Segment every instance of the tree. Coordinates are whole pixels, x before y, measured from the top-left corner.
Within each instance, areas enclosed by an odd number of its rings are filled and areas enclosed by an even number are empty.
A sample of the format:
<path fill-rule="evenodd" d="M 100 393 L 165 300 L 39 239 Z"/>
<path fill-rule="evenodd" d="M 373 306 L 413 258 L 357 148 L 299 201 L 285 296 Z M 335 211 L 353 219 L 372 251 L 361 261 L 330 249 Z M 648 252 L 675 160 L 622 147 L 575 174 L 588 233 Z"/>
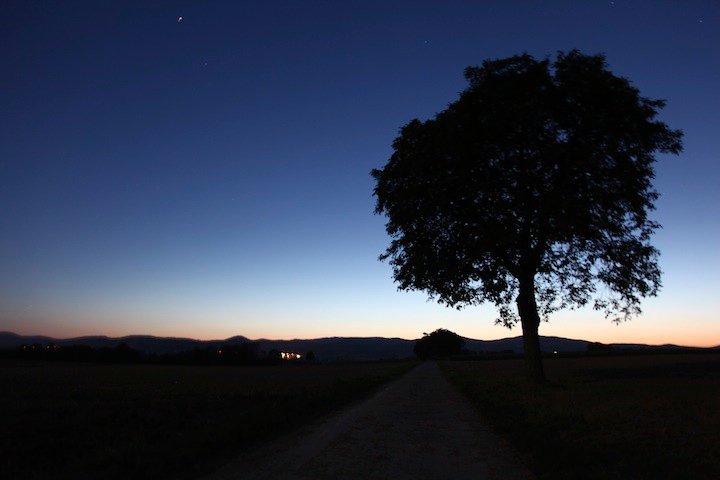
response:
<path fill-rule="evenodd" d="M 271 349 L 268 353 L 268 354 L 267 358 L 270 363 L 278 363 L 282 360 L 282 356 L 281 352 L 276 349 Z"/>
<path fill-rule="evenodd" d="M 460 353 L 465 342 L 462 337 L 451 331 L 444 329 L 438 329 L 429 334 L 425 333 L 423 337 L 415 342 L 414 352 L 418 358 L 424 360 L 429 358 L 455 355 Z"/>
<path fill-rule="evenodd" d="M 531 378 L 544 381 L 538 330 L 540 322 L 559 309 L 582 307 L 590 302 L 617 323 L 640 313 L 640 298 L 657 295 L 661 276 L 657 263 L 658 252 L 649 242 L 659 225 L 648 217 L 658 196 L 652 185 L 656 153 L 680 153 L 682 133 L 655 118 L 666 102 L 643 97 L 627 79 L 609 72 L 604 55 L 585 55 L 575 50 L 540 61 L 526 54 L 482 62 L 482 66 L 465 69 L 468 86 L 450 106 L 428 121 L 413 120 L 404 126 L 393 144 L 393 153 L 384 168 L 374 170 L 376 213 L 386 215 L 390 246 L 380 258 L 389 261 L 400 290 L 424 290 L 431 299 L 456 308 L 488 302 L 496 304 L 499 314 L 498 322 L 510 328 L 521 321 L 526 361 Z"/>

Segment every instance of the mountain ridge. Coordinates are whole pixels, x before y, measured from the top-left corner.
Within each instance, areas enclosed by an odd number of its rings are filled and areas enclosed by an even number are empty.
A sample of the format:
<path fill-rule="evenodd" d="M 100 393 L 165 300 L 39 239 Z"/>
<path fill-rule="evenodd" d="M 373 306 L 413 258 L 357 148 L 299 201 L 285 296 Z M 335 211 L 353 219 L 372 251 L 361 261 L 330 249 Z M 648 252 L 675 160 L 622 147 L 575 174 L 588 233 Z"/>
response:
<path fill-rule="evenodd" d="M 150 335 L 130 335 L 119 337 L 111 337 L 103 335 L 90 335 L 62 339 L 39 335 L 20 335 L 13 332 L 0 332 L 0 349 L 15 348 L 24 344 L 36 343 L 46 345 L 51 343 L 60 346 L 82 345 L 97 348 L 111 348 L 123 343 L 134 349 L 148 353 L 163 354 L 171 354 L 201 348 L 216 348 L 230 344 L 255 343 L 264 351 L 276 350 L 294 352 L 303 354 L 312 350 L 318 358 L 324 361 L 353 361 L 408 358 L 413 356 L 413 349 L 416 339 L 405 339 L 397 337 L 325 337 L 310 339 L 273 340 L 264 338 L 253 340 L 241 335 L 232 336 L 226 339 L 204 340 L 180 337 L 162 337 Z M 474 353 L 522 353 L 522 336 L 517 336 L 491 340 L 465 338 L 465 348 Z M 553 336 L 541 336 L 541 349 L 546 352 L 579 352 L 588 350 L 588 345 L 593 345 L 599 342 Z M 607 345 L 616 348 L 637 350 L 658 349 L 699 349 L 703 347 L 685 347 L 672 344 L 654 345 L 628 343 Z"/>

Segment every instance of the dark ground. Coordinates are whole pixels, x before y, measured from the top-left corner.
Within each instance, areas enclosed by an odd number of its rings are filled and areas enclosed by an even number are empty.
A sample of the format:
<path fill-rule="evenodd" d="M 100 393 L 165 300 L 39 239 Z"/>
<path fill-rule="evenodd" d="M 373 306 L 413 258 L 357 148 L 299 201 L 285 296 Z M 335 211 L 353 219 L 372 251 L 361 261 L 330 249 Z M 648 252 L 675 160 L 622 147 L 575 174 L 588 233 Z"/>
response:
<path fill-rule="evenodd" d="M 288 365 L 261 367 L 212 367 L 84 364 L 3 360 L 0 364 L 0 406 L 2 429 L 0 437 L 0 479 L 63 478 L 75 479 L 94 478 L 194 478 L 211 470 L 244 447 L 256 444 L 368 395 L 384 382 L 408 370 L 413 363 L 379 363 L 316 365 Z"/>
<path fill-rule="evenodd" d="M 522 360 L 505 360 L 441 363 L 449 379 L 473 400 L 481 414 L 499 435 L 509 440 L 523 457 L 524 461 L 540 479 L 720 479 L 720 354 L 707 354 L 548 359 L 545 363 L 550 385 L 538 387 L 524 381 Z"/>
<path fill-rule="evenodd" d="M 487 428 L 466 398 L 450 385 L 434 362 L 425 362 L 406 375 L 388 384 L 369 399 L 270 443 L 254 451 L 245 452 L 211 476 L 208 480 L 382 480 L 386 479 L 401 480 L 528 480 L 533 478 L 507 445 Z"/>
<path fill-rule="evenodd" d="M 473 403 L 466 402 L 447 382 L 424 367 L 377 391 L 381 384 L 410 370 L 412 363 L 380 363 L 251 367 L 215 367 L 71 364 L 3 360 L 0 364 L 0 408 L 3 434 L 0 438 L 0 478 L 193 478 L 219 470 L 227 479 L 263 475 L 264 468 L 244 471 L 242 455 L 294 440 L 271 455 L 272 460 L 297 454 L 307 470 L 294 470 L 295 479 L 314 471 L 314 478 L 331 478 L 365 471 L 367 478 L 407 473 L 413 478 L 441 477 L 448 472 L 498 478 L 497 472 L 525 465 L 541 479 L 717 479 L 720 471 L 720 354 L 686 354 L 547 359 L 548 386 L 535 386 L 525 381 L 522 359 L 441 362 L 442 371 Z"/>

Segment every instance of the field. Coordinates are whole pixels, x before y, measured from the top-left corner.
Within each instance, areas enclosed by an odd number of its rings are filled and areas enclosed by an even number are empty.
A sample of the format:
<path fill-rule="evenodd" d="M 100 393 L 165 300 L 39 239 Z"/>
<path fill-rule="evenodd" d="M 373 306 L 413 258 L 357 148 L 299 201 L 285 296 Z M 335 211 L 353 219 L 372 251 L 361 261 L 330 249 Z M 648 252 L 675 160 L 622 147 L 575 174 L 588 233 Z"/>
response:
<path fill-rule="evenodd" d="M 368 394 L 384 382 L 408 370 L 413 363 L 375 363 L 336 365 L 289 365 L 258 367 L 215 367 L 33 363 L 5 360 L 0 363 L 0 411 L 2 415 L 0 478 L 192 478 L 219 465 L 241 448 L 275 435 Z"/>
<path fill-rule="evenodd" d="M 720 479 L 720 355 L 669 355 L 548 359 L 545 363 L 550 385 L 534 386 L 524 381 L 522 360 L 503 360 L 443 362 L 441 366 L 449 378 L 475 403 L 484 419 L 519 451 L 532 471 L 542 479 Z"/>

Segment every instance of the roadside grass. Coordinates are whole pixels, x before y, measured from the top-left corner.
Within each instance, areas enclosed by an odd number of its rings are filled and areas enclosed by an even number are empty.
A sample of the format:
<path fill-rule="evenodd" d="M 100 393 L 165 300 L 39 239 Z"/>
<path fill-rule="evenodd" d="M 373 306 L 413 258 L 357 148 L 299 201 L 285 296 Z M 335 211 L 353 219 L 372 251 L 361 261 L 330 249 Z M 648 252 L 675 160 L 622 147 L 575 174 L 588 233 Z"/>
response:
<path fill-rule="evenodd" d="M 485 420 L 520 452 L 529 468 L 541 479 L 720 479 L 720 355 L 708 355 L 668 355 L 580 358 L 552 358 L 545 361 L 549 385 L 537 386 L 525 381 L 523 360 L 498 360 L 442 362 L 441 366 L 449 379 L 474 402 Z"/>
<path fill-rule="evenodd" d="M 316 365 L 289 365 L 258 367 L 216 367 L 34 363 L 3 360 L 0 364 L 0 409 L 2 421 L 0 440 L 0 478 L 104 478 L 192 478 L 210 471 L 243 447 L 271 437 L 368 394 L 383 383 L 407 371 L 416 364 L 411 362 Z"/>

